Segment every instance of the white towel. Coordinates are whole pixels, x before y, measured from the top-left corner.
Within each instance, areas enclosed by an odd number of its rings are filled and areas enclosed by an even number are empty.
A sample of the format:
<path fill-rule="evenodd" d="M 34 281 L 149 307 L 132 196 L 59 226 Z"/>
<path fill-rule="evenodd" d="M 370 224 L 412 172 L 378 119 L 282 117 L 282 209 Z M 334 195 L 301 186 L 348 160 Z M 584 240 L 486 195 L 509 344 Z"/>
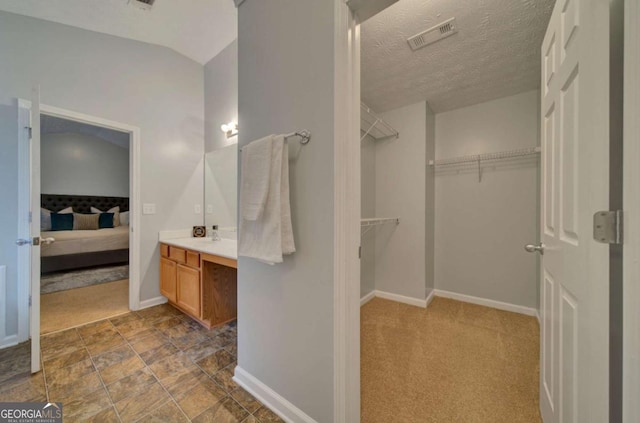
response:
<path fill-rule="evenodd" d="M 242 218 L 250 221 L 254 221 L 261 217 L 266 203 L 269 187 L 273 147 L 273 140 L 274 136 L 271 135 L 251 143 L 242 149 L 242 165 L 243 169 L 241 195 L 241 204 L 243 205 L 241 214 Z"/>
<path fill-rule="evenodd" d="M 271 265 L 283 262 L 283 254 L 291 254 L 295 252 L 295 246 L 292 227 L 289 194 L 288 146 L 283 135 L 273 137 L 267 198 L 261 215 L 255 220 L 245 219 L 243 209 L 245 205 L 242 200 L 245 196 L 241 193 L 240 227 L 238 245 L 238 255 L 253 258 Z M 241 172 L 242 181 L 241 189 L 245 189 L 244 177 L 252 170 L 246 167 L 250 165 L 243 157 Z"/>

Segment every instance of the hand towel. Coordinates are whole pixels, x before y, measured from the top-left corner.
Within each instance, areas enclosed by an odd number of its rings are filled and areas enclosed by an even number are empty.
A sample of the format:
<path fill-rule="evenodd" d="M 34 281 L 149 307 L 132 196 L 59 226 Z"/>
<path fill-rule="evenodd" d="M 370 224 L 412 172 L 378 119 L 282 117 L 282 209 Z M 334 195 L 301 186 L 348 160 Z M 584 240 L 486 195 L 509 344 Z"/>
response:
<path fill-rule="evenodd" d="M 271 167 L 272 163 L 273 135 L 271 135 L 256 141 L 252 142 L 242 149 L 242 166 L 246 171 L 242 176 L 241 202 L 242 218 L 251 221 L 257 220 L 262 214 L 266 203 L 269 186 Z"/>
<path fill-rule="evenodd" d="M 268 185 L 268 191 L 264 207 L 260 216 L 255 220 L 246 219 L 242 209 L 246 204 L 241 201 L 241 213 L 238 252 L 240 256 L 250 257 L 271 265 L 283 262 L 283 254 L 291 254 L 295 251 L 295 247 L 292 227 L 289 194 L 288 146 L 283 135 L 273 137 Z M 251 173 L 251 169 L 246 167 L 251 165 L 243 158 L 242 163 L 241 176 L 244 180 L 245 175 Z M 243 182 L 240 189 L 245 189 L 245 183 Z"/>

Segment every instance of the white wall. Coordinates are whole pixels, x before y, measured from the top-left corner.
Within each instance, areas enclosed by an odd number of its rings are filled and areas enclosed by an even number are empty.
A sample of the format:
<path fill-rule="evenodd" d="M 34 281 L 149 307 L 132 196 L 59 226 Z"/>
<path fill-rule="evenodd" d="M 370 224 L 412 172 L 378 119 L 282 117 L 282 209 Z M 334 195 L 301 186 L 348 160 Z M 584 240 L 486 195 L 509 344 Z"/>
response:
<path fill-rule="evenodd" d="M 388 224 L 376 228 L 375 253 L 375 289 L 422 300 L 425 300 L 426 272 L 426 246 L 425 242 L 426 226 L 426 122 L 427 106 L 425 101 L 381 114 L 381 117 L 400 133 L 400 138 L 376 141 L 375 186 L 375 209 L 376 217 L 400 217 L 400 225 Z"/>
<path fill-rule="evenodd" d="M 157 214 L 141 216 L 141 300 L 159 297 L 159 266 L 158 231 L 186 227 L 202 223 L 203 216 L 194 214 L 194 203 L 202 204 L 203 191 L 204 111 L 204 75 L 202 66 L 168 49 L 0 11 L 0 124 L 3 146 L 0 158 L 0 178 L 3 182 L 2 219 L 0 223 L 0 264 L 8 264 L 8 302 L 13 307 L 16 301 L 15 248 L 16 196 L 15 183 L 16 173 L 17 111 L 16 98 L 31 98 L 31 86 L 40 84 L 42 103 L 136 126 L 141 129 L 141 200 L 145 203 L 157 203 Z M 7 333 L 16 333 L 15 309 L 7 309 Z"/>
<path fill-rule="evenodd" d="M 292 218 L 297 252 L 285 258 L 284 263 L 271 266 L 240 257 L 238 269 L 238 365 L 318 422 L 332 422 L 334 415 L 334 185 L 334 2 L 311 0 L 244 1 L 239 8 L 238 54 L 239 74 L 239 145 L 243 146 L 257 138 L 273 133 L 285 133 L 306 128 L 312 132 L 311 142 L 296 153 L 300 147 L 296 141 L 289 149 L 298 156 L 290 164 Z"/>
<path fill-rule="evenodd" d="M 84 195 L 104 196 L 129 197 L 129 149 L 90 135 L 74 133 L 63 133 L 61 134 L 43 134 L 41 138 L 41 193 L 53 194 Z"/>
<path fill-rule="evenodd" d="M 482 182 L 478 183 L 478 173 L 474 166 L 465 171 L 436 171 L 435 212 L 435 286 L 439 289 L 537 309 L 537 256 L 524 252 L 523 245 L 538 240 L 537 219 L 537 160 L 530 160 L 507 162 L 484 168 Z M 443 158 L 538 146 L 538 91 L 532 91 L 436 115 L 436 158 Z"/>

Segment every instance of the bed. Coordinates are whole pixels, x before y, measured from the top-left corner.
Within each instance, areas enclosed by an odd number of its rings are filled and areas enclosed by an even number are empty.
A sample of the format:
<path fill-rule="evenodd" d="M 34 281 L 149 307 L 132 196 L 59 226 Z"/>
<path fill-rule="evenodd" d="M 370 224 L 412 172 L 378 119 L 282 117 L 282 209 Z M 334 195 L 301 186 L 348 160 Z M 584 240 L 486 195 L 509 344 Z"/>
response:
<path fill-rule="evenodd" d="M 129 259 L 129 226 L 125 225 L 107 229 L 80 231 L 46 231 L 41 233 L 42 238 L 52 237 L 56 239 L 54 243 L 47 245 L 41 245 L 41 272 L 44 273 L 115 264 L 127 264 Z M 76 213 L 90 213 L 92 206 L 104 211 L 119 205 L 121 212 L 129 211 L 129 199 L 124 197 L 113 197 L 41 194 L 41 207 L 56 212 L 71 206 Z"/>

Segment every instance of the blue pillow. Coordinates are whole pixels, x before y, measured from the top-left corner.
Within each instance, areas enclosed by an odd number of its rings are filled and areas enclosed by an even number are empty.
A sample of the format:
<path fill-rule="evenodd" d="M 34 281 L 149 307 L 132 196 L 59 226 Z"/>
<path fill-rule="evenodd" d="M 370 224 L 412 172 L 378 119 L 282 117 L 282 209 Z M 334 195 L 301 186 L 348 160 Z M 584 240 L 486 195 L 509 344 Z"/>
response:
<path fill-rule="evenodd" d="M 73 230 L 74 222 L 74 217 L 72 213 L 59 214 L 57 213 L 51 213 L 51 231 L 62 231 Z"/>
<path fill-rule="evenodd" d="M 99 224 L 99 229 L 109 228 L 113 228 L 114 226 L 114 213 L 100 213 L 98 224 Z"/>

